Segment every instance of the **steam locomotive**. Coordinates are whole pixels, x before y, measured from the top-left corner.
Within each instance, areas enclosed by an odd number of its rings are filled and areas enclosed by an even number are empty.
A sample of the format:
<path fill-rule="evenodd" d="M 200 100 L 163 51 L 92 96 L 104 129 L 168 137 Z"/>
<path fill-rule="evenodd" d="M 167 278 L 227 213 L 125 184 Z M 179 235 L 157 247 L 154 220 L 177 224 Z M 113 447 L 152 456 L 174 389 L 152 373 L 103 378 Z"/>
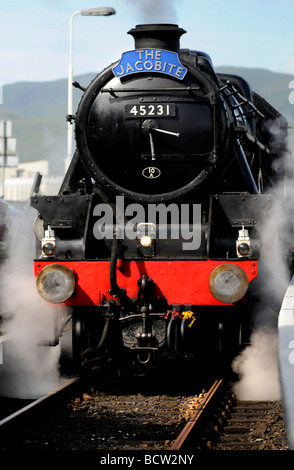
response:
<path fill-rule="evenodd" d="M 270 214 L 273 201 L 272 190 L 283 176 L 283 156 L 286 150 L 287 122 L 269 103 L 252 90 L 246 81 L 239 76 L 216 73 L 208 53 L 180 48 L 180 38 L 186 31 L 173 24 L 142 24 L 130 30 L 135 42 L 134 49 L 123 53 L 120 60 L 103 70 L 83 92 L 76 114 L 66 118 L 75 124 L 76 150 L 57 196 L 33 196 L 30 203 L 38 212 L 34 227 L 37 240 L 37 250 L 34 262 L 37 289 L 41 297 L 49 303 L 68 307 L 64 316 L 57 307 L 54 344 L 58 342 L 69 324 L 72 336 L 71 345 L 74 363 L 90 364 L 109 354 L 144 365 L 159 357 L 192 357 L 199 361 L 204 357 L 231 359 L 247 337 L 250 320 L 248 303 L 258 272 L 261 244 L 261 227 Z M 281 136 L 275 143 L 272 135 Z"/>

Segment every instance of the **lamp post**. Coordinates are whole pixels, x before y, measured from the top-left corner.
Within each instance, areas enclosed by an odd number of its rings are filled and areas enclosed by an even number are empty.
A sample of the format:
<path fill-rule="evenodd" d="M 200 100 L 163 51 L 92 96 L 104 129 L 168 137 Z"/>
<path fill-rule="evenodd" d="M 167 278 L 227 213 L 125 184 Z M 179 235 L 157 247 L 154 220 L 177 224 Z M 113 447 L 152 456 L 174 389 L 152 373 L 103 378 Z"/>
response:
<path fill-rule="evenodd" d="M 82 16 L 108 16 L 113 15 L 117 12 L 111 7 L 102 7 L 98 8 L 95 8 L 77 11 L 71 15 L 70 22 L 69 48 L 69 55 L 68 78 L 68 114 L 69 118 L 67 129 L 67 155 L 65 165 L 65 169 L 66 171 L 71 160 L 72 154 L 72 136 L 73 132 L 72 125 L 70 121 L 70 117 L 73 113 L 73 91 L 72 87 L 73 77 L 73 70 L 72 55 L 73 21 L 74 17 L 80 14 Z"/>

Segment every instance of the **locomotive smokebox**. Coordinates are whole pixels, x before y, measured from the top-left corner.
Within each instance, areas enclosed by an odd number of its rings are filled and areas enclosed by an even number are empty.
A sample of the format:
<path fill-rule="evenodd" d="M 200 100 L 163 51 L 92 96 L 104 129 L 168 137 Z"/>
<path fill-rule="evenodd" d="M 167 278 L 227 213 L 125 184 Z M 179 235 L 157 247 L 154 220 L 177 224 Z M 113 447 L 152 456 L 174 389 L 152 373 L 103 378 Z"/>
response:
<path fill-rule="evenodd" d="M 141 25 L 138 25 L 127 33 L 130 34 L 134 37 L 135 41 L 135 49 L 144 48 L 155 48 L 177 52 L 179 52 L 179 39 L 186 31 L 174 24 L 145 24 Z"/>

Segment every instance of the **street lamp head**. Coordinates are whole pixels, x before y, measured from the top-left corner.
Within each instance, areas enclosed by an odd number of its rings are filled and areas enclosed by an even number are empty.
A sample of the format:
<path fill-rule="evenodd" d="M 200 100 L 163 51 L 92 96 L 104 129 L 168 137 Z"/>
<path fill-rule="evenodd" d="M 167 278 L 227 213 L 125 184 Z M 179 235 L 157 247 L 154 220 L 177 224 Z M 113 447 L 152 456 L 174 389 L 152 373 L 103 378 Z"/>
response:
<path fill-rule="evenodd" d="M 80 12 L 82 16 L 108 16 L 113 15 L 116 13 L 114 8 L 110 7 L 102 7 L 98 8 L 95 8 L 83 10 Z"/>

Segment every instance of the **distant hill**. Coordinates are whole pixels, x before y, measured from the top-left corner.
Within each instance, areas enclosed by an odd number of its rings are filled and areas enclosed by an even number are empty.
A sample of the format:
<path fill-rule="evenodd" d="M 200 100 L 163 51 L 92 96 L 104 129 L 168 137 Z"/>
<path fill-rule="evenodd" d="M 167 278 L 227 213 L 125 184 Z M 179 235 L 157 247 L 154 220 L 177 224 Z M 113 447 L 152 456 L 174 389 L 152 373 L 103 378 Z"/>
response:
<path fill-rule="evenodd" d="M 3 103 L 0 107 L 0 119 L 12 120 L 13 134 L 17 139 L 17 149 L 21 162 L 43 159 L 48 159 L 50 163 L 50 174 L 64 174 L 64 161 L 66 156 L 67 140 L 67 124 L 65 118 L 67 114 L 67 78 L 55 81 L 45 82 L 21 82 L 3 86 Z M 294 77 L 290 75 L 277 73 L 262 69 L 257 69 L 230 67 L 219 67 L 215 70 L 220 73 L 228 73 L 242 76 L 248 81 L 254 91 L 262 96 L 284 115 L 288 118 L 290 124 L 294 122 L 294 106 L 289 103 L 288 97 L 290 92 L 289 83 Z M 94 73 L 74 77 L 83 87 L 87 87 L 95 75 Z M 74 89 L 74 111 L 82 95 L 82 91 Z"/>
<path fill-rule="evenodd" d="M 12 120 L 12 126 L 13 134 L 17 139 L 17 150 L 20 162 L 48 159 L 50 163 L 50 173 L 55 175 L 64 173 L 64 161 L 66 156 L 67 146 L 67 124 L 66 120 L 67 110 L 67 79 L 59 79 L 61 80 L 46 82 L 20 82 L 3 86 L 3 103 L 0 107 L 0 119 Z M 95 74 L 87 74 L 75 78 L 83 87 L 87 87 L 90 82 L 93 78 Z M 74 103 L 74 110 L 76 109 L 82 95 L 82 90 L 73 89 Z"/>

